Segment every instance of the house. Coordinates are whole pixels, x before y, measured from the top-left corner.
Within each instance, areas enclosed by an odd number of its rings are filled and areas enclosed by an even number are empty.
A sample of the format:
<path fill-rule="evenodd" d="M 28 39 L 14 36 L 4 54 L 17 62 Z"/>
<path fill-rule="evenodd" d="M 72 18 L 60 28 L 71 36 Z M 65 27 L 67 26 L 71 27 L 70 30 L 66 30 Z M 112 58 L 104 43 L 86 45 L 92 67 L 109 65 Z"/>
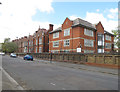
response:
<path fill-rule="evenodd" d="M 62 25 L 58 28 L 50 32 L 49 33 L 49 52 L 73 52 L 90 53 L 99 53 L 110 52 L 112 49 L 114 35 L 111 34 L 104 30 L 104 28 L 101 23 L 100 21 L 98 24 L 94 24 L 94 25 L 86 21 L 79 18 L 75 19 L 76 20 L 71 20 L 68 18 L 66 18 Z"/>
<path fill-rule="evenodd" d="M 36 53 L 49 52 L 49 32 L 53 30 L 53 25 L 51 24 L 49 24 L 49 29 L 47 30 L 43 28 L 41 28 L 39 27 L 37 31 L 34 31 L 36 32 L 32 35 L 27 36 L 29 37 L 25 36 L 18 39 L 13 40 L 13 42 L 14 42 L 18 45 L 18 49 L 17 53 Z"/>

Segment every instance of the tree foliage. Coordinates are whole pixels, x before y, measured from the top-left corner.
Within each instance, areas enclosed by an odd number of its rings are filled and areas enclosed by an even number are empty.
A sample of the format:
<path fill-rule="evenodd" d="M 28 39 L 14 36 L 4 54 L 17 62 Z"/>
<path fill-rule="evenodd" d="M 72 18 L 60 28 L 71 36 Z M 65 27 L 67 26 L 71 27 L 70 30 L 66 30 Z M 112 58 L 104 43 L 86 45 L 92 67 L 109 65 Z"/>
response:
<path fill-rule="evenodd" d="M 119 30 L 112 30 L 112 31 L 114 35 L 115 44 L 119 49 L 120 47 L 120 34 Z"/>
<path fill-rule="evenodd" d="M 10 42 L 10 38 L 6 38 L 4 41 L 3 46 L 2 44 L 2 48 L 3 52 L 8 53 L 12 53 L 16 51 L 17 50 L 17 46 L 14 42 Z"/>

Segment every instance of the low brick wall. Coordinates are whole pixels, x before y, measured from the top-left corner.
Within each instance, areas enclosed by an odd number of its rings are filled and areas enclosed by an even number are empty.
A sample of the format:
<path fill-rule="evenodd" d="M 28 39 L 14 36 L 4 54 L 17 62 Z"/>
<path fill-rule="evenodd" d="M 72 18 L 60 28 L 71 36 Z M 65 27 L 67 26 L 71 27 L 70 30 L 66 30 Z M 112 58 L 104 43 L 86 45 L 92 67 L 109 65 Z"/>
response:
<path fill-rule="evenodd" d="M 82 64 L 92 65 L 101 66 L 107 67 L 108 66 L 112 68 L 116 67 L 120 67 L 120 55 L 116 54 L 88 54 L 72 53 L 18 53 L 19 56 L 23 56 L 27 54 L 31 55 L 35 58 L 47 60 L 49 60 L 63 62 L 75 63 L 79 64 L 83 63 Z"/>

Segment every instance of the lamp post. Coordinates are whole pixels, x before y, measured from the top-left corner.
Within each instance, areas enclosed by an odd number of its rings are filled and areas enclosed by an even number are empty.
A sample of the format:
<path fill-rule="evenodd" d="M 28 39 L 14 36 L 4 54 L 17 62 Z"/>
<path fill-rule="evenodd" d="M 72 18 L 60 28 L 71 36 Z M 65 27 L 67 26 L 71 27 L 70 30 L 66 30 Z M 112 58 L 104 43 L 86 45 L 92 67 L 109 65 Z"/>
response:
<path fill-rule="evenodd" d="M 18 52 L 18 47 L 19 49 L 18 42 L 18 37 L 16 37 L 17 41 L 17 54 Z"/>

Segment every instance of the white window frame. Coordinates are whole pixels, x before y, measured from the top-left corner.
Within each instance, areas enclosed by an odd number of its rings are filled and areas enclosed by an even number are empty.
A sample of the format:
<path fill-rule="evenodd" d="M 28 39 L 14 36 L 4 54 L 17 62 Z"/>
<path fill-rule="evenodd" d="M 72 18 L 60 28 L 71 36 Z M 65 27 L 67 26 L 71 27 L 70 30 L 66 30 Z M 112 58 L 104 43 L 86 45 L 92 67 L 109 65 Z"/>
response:
<path fill-rule="evenodd" d="M 66 29 L 64 29 L 64 36 L 69 36 L 70 34 L 70 28 Z"/>
<path fill-rule="evenodd" d="M 105 48 L 107 49 L 111 49 L 112 45 L 111 43 L 105 43 Z"/>
<path fill-rule="evenodd" d="M 36 54 L 37 52 L 37 46 L 36 48 Z"/>
<path fill-rule="evenodd" d="M 55 32 L 57 33 L 53 33 L 53 40 L 55 38 L 59 38 L 59 32 Z"/>
<path fill-rule="evenodd" d="M 38 43 L 38 39 L 36 39 L 36 46 Z"/>
<path fill-rule="evenodd" d="M 94 50 L 84 50 L 84 53 L 94 53 Z"/>
<path fill-rule="evenodd" d="M 109 35 L 105 35 L 105 39 L 111 41 L 111 36 Z"/>
<path fill-rule="evenodd" d="M 85 35 L 93 37 L 94 36 L 94 32 L 91 30 L 84 28 L 84 35 Z"/>
<path fill-rule="evenodd" d="M 94 41 L 92 40 L 84 39 L 84 46 L 89 47 L 94 47 Z"/>
<path fill-rule="evenodd" d="M 42 47 L 39 47 L 39 53 L 42 53 Z"/>
<path fill-rule="evenodd" d="M 69 46 L 70 46 L 70 39 L 66 39 L 65 41 L 64 39 L 64 47 Z"/>
<path fill-rule="evenodd" d="M 53 47 L 54 47 L 59 47 L 59 41 L 53 41 Z M 56 45 L 57 43 L 57 46 Z"/>
<path fill-rule="evenodd" d="M 39 44 L 42 44 L 42 38 L 39 38 Z"/>

